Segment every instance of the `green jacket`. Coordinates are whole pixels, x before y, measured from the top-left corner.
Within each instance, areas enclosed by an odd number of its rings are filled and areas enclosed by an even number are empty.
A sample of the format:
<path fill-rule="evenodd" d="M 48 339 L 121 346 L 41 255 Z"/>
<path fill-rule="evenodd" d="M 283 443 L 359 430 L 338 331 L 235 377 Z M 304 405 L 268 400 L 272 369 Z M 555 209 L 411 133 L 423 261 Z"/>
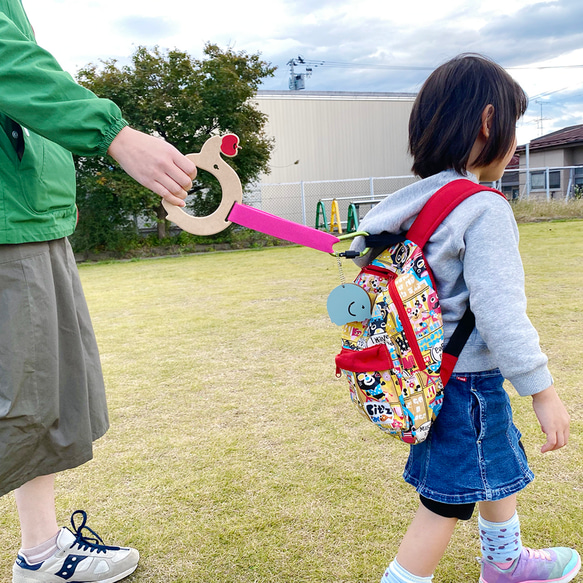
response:
<path fill-rule="evenodd" d="M 111 101 L 98 98 L 90 91 L 77 84 L 71 76 L 62 69 L 51 55 L 36 44 L 33 31 L 20 0 L 0 0 L 0 245 L 51 240 L 70 235 L 74 230 L 76 222 L 75 191 L 75 170 L 71 153 L 85 156 L 104 155 L 117 133 L 127 124 L 117 106 Z"/>

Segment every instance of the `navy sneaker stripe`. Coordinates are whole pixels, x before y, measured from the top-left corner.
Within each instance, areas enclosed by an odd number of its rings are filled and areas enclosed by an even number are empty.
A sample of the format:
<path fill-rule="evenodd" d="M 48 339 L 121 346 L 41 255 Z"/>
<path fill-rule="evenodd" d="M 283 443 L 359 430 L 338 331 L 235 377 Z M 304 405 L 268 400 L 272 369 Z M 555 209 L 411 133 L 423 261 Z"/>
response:
<path fill-rule="evenodd" d="M 69 580 L 74 574 L 80 562 L 87 558 L 86 556 L 78 555 L 68 555 L 60 571 L 56 573 L 56 576 L 60 577 L 65 580 Z"/>
<path fill-rule="evenodd" d="M 39 570 L 43 564 L 43 562 L 31 565 L 26 560 L 22 555 L 18 554 L 17 557 L 16 562 L 19 567 L 26 570 L 35 571 Z"/>

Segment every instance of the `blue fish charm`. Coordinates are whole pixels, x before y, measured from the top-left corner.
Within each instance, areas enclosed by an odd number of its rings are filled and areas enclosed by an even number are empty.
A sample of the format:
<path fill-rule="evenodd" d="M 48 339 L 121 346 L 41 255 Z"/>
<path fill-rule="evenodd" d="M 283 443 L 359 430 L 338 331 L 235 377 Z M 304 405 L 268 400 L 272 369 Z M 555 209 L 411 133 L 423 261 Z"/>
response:
<path fill-rule="evenodd" d="M 327 299 L 327 311 L 332 322 L 337 325 L 341 326 L 350 322 L 363 321 L 370 318 L 372 310 L 370 296 L 363 288 L 353 283 L 344 283 L 332 290 Z"/>

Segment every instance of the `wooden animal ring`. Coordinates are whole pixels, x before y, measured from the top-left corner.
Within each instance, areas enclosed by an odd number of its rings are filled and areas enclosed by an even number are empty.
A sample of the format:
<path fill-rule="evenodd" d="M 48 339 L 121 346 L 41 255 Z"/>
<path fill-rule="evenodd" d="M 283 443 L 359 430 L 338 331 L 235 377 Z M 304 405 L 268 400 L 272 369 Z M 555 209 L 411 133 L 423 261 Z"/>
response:
<path fill-rule="evenodd" d="M 205 142 L 200 152 L 186 156 L 199 168 L 208 172 L 217 178 L 222 190 L 222 198 L 219 206 L 212 214 L 202 217 L 197 217 L 185 212 L 182 208 L 163 200 L 162 204 L 167 212 L 167 218 L 184 230 L 190 233 L 205 236 L 219 233 L 232 223 L 227 218 L 235 203 L 242 203 L 242 188 L 240 180 L 236 173 L 221 157 L 221 153 L 229 157 L 235 157 L 239 148 L 239 138 L 234 133 L 212 137 Z"/>

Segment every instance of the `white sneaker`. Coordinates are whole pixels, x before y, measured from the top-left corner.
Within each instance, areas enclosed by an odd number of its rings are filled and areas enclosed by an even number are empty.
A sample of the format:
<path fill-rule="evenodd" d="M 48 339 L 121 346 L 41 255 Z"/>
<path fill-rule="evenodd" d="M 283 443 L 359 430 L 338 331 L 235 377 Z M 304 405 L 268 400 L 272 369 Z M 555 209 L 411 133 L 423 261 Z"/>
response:
<path fill-rule="evenodd" d="M 135 571 L 139 560 L 139 554 L 137 550 L 130 548 L 106 546 L 98 535 L 86 525 L 87 516 L 84 511 L 75 511 L 71 518 L 74 532 L 65 527 L 60 530 L 56 542 L 58 550 L 53 556 L 42 562 L 30 565 L 23 556 L 19 554 L 13 568 L 13 583 L 114 583 L 128 576 Z M 74 520 L 78 513 L 84 518 L 81 524 L 78 528 Z M 92 536 L 83 536 L 83 530 L 89 531 Z"/>

